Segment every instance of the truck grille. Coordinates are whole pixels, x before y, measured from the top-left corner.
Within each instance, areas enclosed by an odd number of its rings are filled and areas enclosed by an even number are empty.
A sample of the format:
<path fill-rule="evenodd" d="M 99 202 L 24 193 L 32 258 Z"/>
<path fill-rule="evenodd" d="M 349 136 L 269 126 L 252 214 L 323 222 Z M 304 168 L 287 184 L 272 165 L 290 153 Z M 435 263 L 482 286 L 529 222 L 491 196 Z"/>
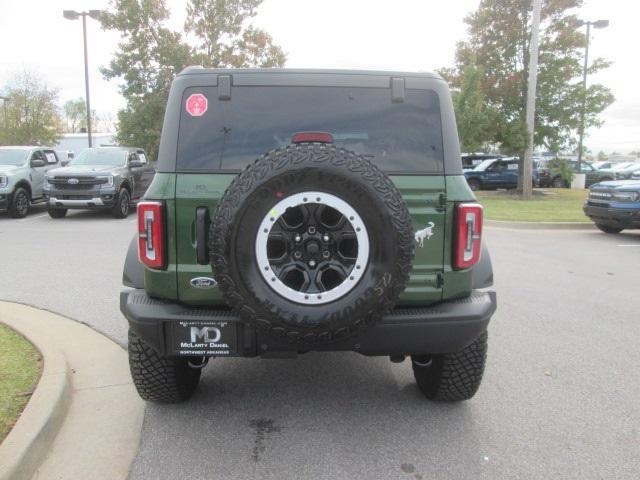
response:
<path fill-rule="evenodd" d="M 81 188 L 85 186 L 94 185 L 98 185 L 107 183 L 107 179 L 103 178 L 87 177 L 61 176 L 57 176 L 49 179 L 49 183 L 50 183 L 58 187 L 65 188 L 66 185 L 70 188 Z"/>
<path fill-rule="evenodd" d="M 590 191 L 589 196 L 589 200 L 594 200 L 607 201 L 611 199 L 612 195 L 610 192 L 606 191 L 602 191 L 594 190 L 595 191 Z"/>

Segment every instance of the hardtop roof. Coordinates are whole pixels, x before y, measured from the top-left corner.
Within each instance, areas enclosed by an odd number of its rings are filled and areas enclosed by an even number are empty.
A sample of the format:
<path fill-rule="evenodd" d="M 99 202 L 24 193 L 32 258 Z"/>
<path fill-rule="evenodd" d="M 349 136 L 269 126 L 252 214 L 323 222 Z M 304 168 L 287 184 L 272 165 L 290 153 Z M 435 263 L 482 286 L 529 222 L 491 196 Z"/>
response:
<path fill-rule="evenodd" d="M 273 75 L 294 75 L 307 74 L 312 75 L 316 74 L 329 75 L 359 75 L 382 76 L 414 77 L 423 78 L 427 78 L 439 80 L 443 80 L 441 76 L 435 73 L 427 72 L 386 71 L 382 70 L 362 70 L 340 69 L 299 69 L 277 68 L 244 68 L 240 69 L 226 68 L 222 69 L 212 68 L 207 68 L 196 65 L 187 67 L 178 74 L 179 76 L 188 75 L 217 74 L 231 75 L 236 74 L 251 74 L 262 75 L 266 74 Z"/>

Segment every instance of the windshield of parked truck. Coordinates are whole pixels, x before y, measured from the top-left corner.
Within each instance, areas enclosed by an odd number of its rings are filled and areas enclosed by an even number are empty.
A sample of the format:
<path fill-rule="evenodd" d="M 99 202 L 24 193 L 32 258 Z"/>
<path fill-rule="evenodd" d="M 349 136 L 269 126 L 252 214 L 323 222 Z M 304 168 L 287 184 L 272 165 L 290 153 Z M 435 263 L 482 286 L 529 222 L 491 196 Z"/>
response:
<path fill-rule="evenodd" d="M 74 166 L 89 165 L 102 165 L 121 166 L 125 164 L 126 158 L 126 152 L 120 149 L 104 148 L 91 148 L 83 151 L 73 160 L 69 164 Z"/>
<path fill-rule="evenodd" d="M 6 149 L 2 148 L 0 151 L 0 165 L 18 166 L 22 165 L 26 162 L 27 158 L 28 150 L 20 149 Z"/>
<path fill-rule="evenodd" d="M 495 160 L 497 159 L 489 159 L 483 161 L 479 164 L 472 170 L 476 171 L 484 171 L 497 161 Z"/>

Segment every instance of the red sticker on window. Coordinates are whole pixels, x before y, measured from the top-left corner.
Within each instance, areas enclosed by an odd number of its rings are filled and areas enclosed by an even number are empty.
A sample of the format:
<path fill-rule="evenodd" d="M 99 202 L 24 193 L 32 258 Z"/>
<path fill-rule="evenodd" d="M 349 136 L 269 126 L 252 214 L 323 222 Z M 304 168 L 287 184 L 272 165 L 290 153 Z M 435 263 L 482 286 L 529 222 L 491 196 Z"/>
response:
<path fill-rule="evenodd" d="M 208 108 L 208 101 L 206 97 L 202 94 L 191 94 L 186 101 L 186 111 L 192 116 L 196 116 L 196 117 L 204 115 Z"/>

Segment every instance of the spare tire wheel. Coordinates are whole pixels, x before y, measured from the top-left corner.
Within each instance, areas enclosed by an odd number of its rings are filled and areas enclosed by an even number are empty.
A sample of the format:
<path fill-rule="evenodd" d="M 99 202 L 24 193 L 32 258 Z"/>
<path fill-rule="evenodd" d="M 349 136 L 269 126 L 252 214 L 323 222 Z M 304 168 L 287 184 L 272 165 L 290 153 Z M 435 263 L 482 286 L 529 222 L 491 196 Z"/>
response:
<path fill-rule="evenodd" d="M 239 174 L 227 189 L 217 208 L 211 227 L 210 244 L 213 272 L 226 301 L 243 320 L 274 334 L 307 342 L 324 342 L 344 337 L 374 323 L 396 303 L 408 280 L 414 252 L 414 243 L 410 214 L 400 193 L 388 177 L 366 158 L 353 152 L 327 144 L 302 143 L 275 150 L 258 159 Z"/>

